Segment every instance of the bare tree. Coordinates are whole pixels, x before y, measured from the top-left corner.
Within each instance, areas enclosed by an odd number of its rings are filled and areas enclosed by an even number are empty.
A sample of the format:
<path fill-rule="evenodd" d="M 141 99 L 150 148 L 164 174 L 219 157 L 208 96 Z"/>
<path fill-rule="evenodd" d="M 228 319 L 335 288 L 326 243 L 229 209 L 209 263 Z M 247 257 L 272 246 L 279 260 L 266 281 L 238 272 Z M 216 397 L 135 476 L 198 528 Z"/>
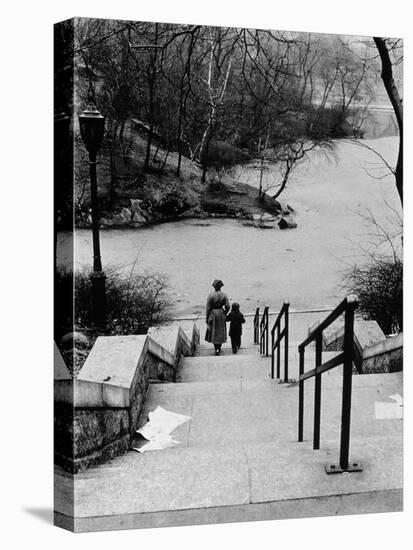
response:
<path fill-rule="evenodd" d="M 395 173 L 396 186 L 402 205 L 403 203 L 403 104 L 393 76 L 393 63 L 399 61 L 397 56 L 393 62 L 390 56 L 392 52 L 397 51 L 400 41 L 391 41 L 390 39 L 375 37 L 373 38 L 379 53 L 382 65 L 382 70 L 381 75 L 385 88 L 394 110 L 399 130 L 399 149 Z"/>

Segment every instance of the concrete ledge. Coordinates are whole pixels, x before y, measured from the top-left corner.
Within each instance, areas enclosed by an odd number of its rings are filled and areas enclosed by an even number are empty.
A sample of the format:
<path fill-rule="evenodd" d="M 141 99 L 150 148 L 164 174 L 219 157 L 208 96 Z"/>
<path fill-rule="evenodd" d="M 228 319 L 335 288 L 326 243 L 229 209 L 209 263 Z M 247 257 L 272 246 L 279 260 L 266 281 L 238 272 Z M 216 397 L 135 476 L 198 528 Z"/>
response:
<path fill-rule="evenodd" d="M 367 359 L 374 356 L 387 353 L 391 351 L 403 348 L 403 332 L 393 337 L 387 338 L 387 339 L 367 348 L 363 352 L 363 359 Z"/>
<path fill-rule="evenodd" d="M 55 462 L 71 472 L 78 472 L 93 464 L 97 464 L 124 452 L 129 448 L 135 432 L 138 427 L 143 409 L 150 380 L 174 382 L 181 355 L 192 355 L 195 344 L 196 329 L 192 326 L 192 341 L 181 327 L 161 327 L 147 335 L 111 336 L 98 337 L 84 365 L 76 379 L 71 377 L 59 353 L 56 359 L 56 378 L 54 384 L 55 416 Z"/>
<path fill-rule="evenodd" d="M 196 324 L 193 324 L 192 339 L 191 345 L 192 353 L 193 355 L 198 345 L 199 346 L 200 344 L 200 335 L 198 327 Z"/>
<path fill-rule="evenodd" d="M 363 373 L 388 373 L 400 371 L 403 369 L 403 333 L 401 333 L 396 336 L 388 338 L 384 341 L 378 343 L 363 350 Z"/>
<path fill-rule="evenodd" d="M 77 378 L 79 380 L 98 382 L 104 382 L 108 381 L 112 385 L 126 388 L 130 388 L 141 356 L 146 352 L 146 335 L 129 335 L 127 336 L 102 336 L 98 337 L 88 357 Z"/>
<path fill-rule="evenodd" d="M 403 369 L 403 338 L 402 334 L 393 337 L 387 338 L 378 325 L 376 321 L 367 321 L 356 317 L 354 327 L 354 344 L 361 358 L 361 367 L 358 369 L 361 374 L 395 372 Z M 323 350 L 328 351 L 342 351 L 344 342 L 344 332 L 343 319 L 335 321 L 332 326 L 333 330 L 326 330 L 323 336 Z M 309 328 L 314 328 L 319 323 L 315 323 Z"/>
<path fill-rule="evenodd" d="M 68 369 L 64 360 L 55 342 L 54 343 L 54 380 L 68 380 L 72 378 L 71 374 Z"/>
<path fill-rule="evenodd" d="M 171 326 L 150 327 L 148 334 L 150 342 L 149 347 L 150 352 L 171 365 L 175 366 L 181 355 L 192 355 L 194 350 L 193 344 L 196 337 L 196 326 L 193 325 L 191 338 L 181 326 L 175 325 Z"/>
<path fill-rule="evenodd" d="M 163 361 L 171 366 L 174 366 L 175 360 L 174 353 L 173 353 L 165 347 L 160 344 L 158 338 L 155 338 L 151 333 L 148 337 L 148 351 Z"/>
<path fill-rule="evenodd" d="M 127 514 L 81 518 L 75 518 L 56 512 L 54 516 L 54 525 L 74 532 L 86 532 L 112 530 L 146 528 L 214 524 L 251 521 L 262 521 L 299 518 L 322 517 L 371 513 L 403 512 L 403 489 L 393 489 L 309 498 L 266 502 L 251 504 L 171 511 L 136 514 Z"/>
<path fill-rule="evenodd" d="M 175 381 L 177 372 L 180 362 L 181 356 L 189 356 L 193 355 L 200 337 L 197 338 L 197 328 L 193 324 L 191 338 L 181 326 L 172 325 L 172 326 L 151 327 L 148 332 L 148 349 L 153 358 L 151 358 L 150 377 L 151 380 L 166 381 Z M 161 362 L 156 362 L 155 358 L 159 359 Z"/>
<path fill-rule="evenodd" d="M 361 353 L 365 348 L 377 343 L 385 341 L 386 337 L 376 321 L 366 320 L 360 318 L 356 318 L 354 324 L 354 337 L 356 345 Z M 344 333 L 344 319 L 339 319 L 331 326 L 333 330 L 326 329 L 323 336 L 323 349 L 330 351 L 339 351 L 343 349 Z"/>

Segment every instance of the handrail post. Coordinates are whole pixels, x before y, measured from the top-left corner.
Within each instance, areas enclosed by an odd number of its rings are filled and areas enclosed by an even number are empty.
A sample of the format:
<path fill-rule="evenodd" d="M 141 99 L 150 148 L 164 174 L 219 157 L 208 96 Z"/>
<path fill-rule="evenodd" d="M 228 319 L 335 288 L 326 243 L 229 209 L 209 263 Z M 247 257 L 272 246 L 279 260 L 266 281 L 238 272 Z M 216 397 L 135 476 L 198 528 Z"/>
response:
<path fill-rule="evenodd" d="M 254 325 L 254 343 L 257 344 L 259 343 L 259 308 L 257 308 L 256 311 Z"/>
<path fill-rule="evenodd" d="M 359 472 L 363 470 L 362 463 L 353 461 L 349 462 L 352 384 L 353 361 L 355 361 L 354 340 L 354 321 L 355 311 L 358 306 L 358 298 L 354 295 L 349 295 L 341 302 L 329 316 L 316 327 L 298 347 L 299 355 L 299 407 L 298 430 L 298 441 L 303 442 L 304 416 L 304 380 L 315 377 L 314 403 L 313 449 L 320 449 L 321 399 L 321 374 L 342 364 L 343 372 L 340 450 L 340 459 L 339 464 L 326 464 L 325 469 L 328 475 L 346 472 Z M 344 314 L 344 339 L 343 352 L 334 358 L 322 364 L 322 354 L 323 332 L 330 325 L 342 314 Z M 315 339 L 315 368 L 304 374 L 304 351 L 306 346 Z"/>
<path fill-rule="evenodd" d="M 304 408 L 304 381 L 300 379 L 299 384 L 299 406 L 298 429 L 298 441 L 301 442 L 303 441 L 303 430 Z M 299 348 L 299 375 L 301 376 L 304 372 L 304 358 L 305 348 Z"/>
<path fill-rule="evenodd" d="M 265 328 L 266 332 L 265 341 L 265 356 L 268 357 L 269 353 L 268 353 L 269 331 L 269 320 L 268 307 L 266 310 L 266 323 Z"/>
<path fill-rule="evenodd" d="M 343 386 L 342 395 L 341 433 L 340 450 L 340 466 L 342 470 L 348 470 L 349 454 L 350 432 L 351 408 L 352 380 L 353 350 L 354 334 L 354 308 L 350 306 L 346 308 L 345 315 L 344 342 Z"/>
<path fill-rule="evenodd" d="M 321 373 L 315 375 L 315 383 L 314 406 L 314 420 L 313 443 L 313 449 L 320 449 L 320 431 L 321 409 Z M 315 365 L 316 367 L 322 364 L 322 333 L 321 331 L 316 335 Z"/>
<path fill-rule="evenodd" d="M 289 341 L 289 303 L 285 303 L 284 320 L 285 335 L 284 338 L 284 382 L 288 384 L 288 355 L 289 349 L 288 351 Z"/>
<path fill-rule="evenodd" d="M 274 379 L 274 330 L 272 330 L 271 333 L 271 379 Z"/>
<path fill-rule="evenodd" d="M 280 325 L 278 322 L 277 329 L 277 379 L 280 379 Z"/>

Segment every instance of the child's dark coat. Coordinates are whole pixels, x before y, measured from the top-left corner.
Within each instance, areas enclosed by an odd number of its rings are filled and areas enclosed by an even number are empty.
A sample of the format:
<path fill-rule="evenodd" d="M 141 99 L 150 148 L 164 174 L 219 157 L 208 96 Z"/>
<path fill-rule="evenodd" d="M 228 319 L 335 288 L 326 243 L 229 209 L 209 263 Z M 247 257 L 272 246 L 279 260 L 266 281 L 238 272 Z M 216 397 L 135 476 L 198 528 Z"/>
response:
<path fill-rule="evenodd" d="M 240 311 L 236 311 L 232 310 L 227 316 L 227 319 L 230 323 L 229 336 L 237 340 L 240 339 L 242 332 L 242 324 L 245 323 L 245 319 L 243 315 Z"/>

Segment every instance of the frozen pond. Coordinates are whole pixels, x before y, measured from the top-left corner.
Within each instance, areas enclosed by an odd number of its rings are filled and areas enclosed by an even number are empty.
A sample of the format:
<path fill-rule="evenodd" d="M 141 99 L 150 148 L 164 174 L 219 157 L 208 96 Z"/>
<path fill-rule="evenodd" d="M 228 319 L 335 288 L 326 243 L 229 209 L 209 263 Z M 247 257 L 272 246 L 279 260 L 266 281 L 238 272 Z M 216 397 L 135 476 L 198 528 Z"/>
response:
<path fill-rule="evenodd" d="M 296 172 L 289 191 L 281 200 L 290 204 L 296 209 L 297 230 L 265 230 L 242 226 L 242 222 L 227 219 L 187 220 L 138 229 L 101 230 L 102 265 L 120 265 L 126 273 L 130 272 L 136 259 L 135 272 L 153 271 L 167 274 L 176 315 L 185 315 L 203 311 L 204 303 L 212 281 L 216 278 L 222 279 L 230 299 L 239 301 L 244 312 L 252 312 L 257 305 L 280 306 L 284 299 L 289 299 L 293 308 L 310 308 L 333 305 L 343 296 L 344 290 L 340 287 L 343 271 L 349 264 L 363 256 L 362 249 L 370 246 L 373 226 L 363 218 L 369 208 L 381 223 L 392 226 L 394 213 L 388 206 L 400 210 L 392 175 L 380 180 L 372 179 L 366 171 L 376 160 L 371 153 L 351 144 L 339 144 L 335 161 L 328 161 L 320 157 L 314 158 L 312 164 L 303 166 Z M 75 241 L 76 266 L 90 265 L 92 260 L 91 230 L 77 230 Z M 397 142 L 396 138 L 385 138 L 374 142 L 393 161 Z M 239 179 L 253 184 L 257 181 L 256 172 L 243 169 Z M 59 235 L 60 243 L 66 238 L 64 233 Z"/>

